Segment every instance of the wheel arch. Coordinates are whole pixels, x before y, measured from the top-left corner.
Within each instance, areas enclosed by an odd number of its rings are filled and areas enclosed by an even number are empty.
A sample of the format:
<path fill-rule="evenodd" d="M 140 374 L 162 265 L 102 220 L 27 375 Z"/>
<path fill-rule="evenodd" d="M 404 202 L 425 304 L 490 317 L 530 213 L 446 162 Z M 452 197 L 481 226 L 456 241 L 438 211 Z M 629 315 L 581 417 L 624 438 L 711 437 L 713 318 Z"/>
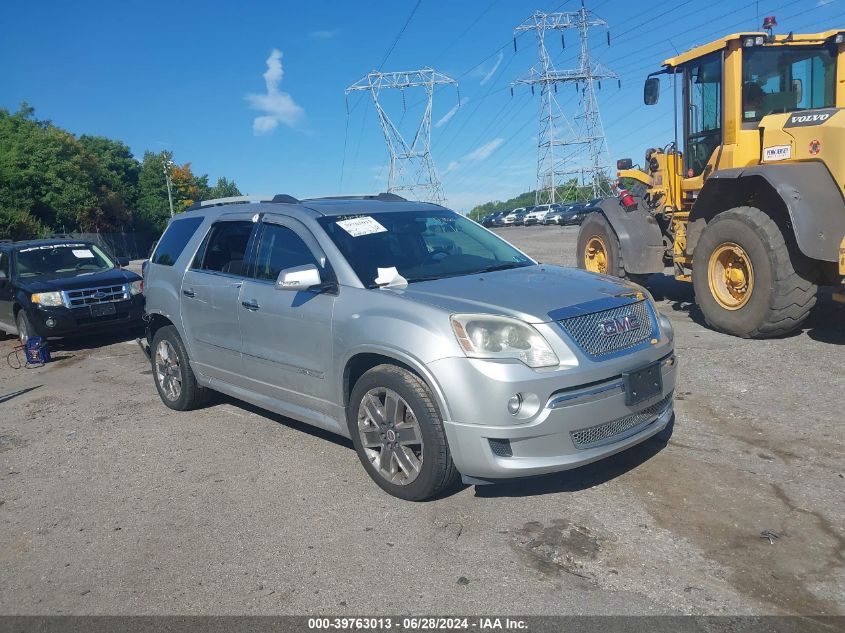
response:
<path fill-rule="evenodd" d="M 845 202 L 833 178 L 821 162 L 806 162 L 782 165 L 767 164 L 716 172 L 705 183 L 691 211 L 687 231 L 687 253 L 693 255 L 701 235 L 709 222 L 718 214 L 729 209 L 742 206 L 756 207 L 771 218 L 780 227 L 786 241 L 795 245 L 802 254 L 813 260 L 832 262 L 837 260 L 839 243 L 845 233 Z"/>
<path fill-rule="evenodd" d="M 435 378 L 421 361 L 398 350 L 380 347 L 368 347 L 359 349 L 344 362 L 341 377 L 342 400 L 344 407 L 348 406 L 351 393 L 357 380 L 367 371 L 381 364 L 386 364 L 398 366 L 412 373 L 425 383 L 429 389 L 444 419 L 449 419 L 449 412 L 443 392 Z"/>
<path fill-rule="evenodd" d="M 151 345 L 157 331 L 166 326 L 176 325 L 166 316 L 158 313 L 149 313 L 145 316 L 146 326 L 146 334 L 148 342 Z"/>

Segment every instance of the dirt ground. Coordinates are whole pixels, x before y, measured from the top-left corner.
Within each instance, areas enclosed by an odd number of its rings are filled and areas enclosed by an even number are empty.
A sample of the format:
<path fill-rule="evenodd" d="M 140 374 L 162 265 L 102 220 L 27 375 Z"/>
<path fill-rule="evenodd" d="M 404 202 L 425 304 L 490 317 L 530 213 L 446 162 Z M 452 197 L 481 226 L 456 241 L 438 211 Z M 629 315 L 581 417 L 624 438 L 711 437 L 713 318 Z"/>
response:
<path fill-rule="evenodd" d="M 824 295 L 804 331 L 780 340 L 744 341 L 707 330 L 692 302 L 692 287 L 655 275 L 647 282 L 662 312 L 674 322 L 680 369 L 674 436 L 666 447 L 651 441 L 608 460 L 570 472 L 497 486 L 465 487 L 439 500 L 415 505 L 389 497 L 367 478 L 348 441 L 222 397 L 206 409 L 178 415 L 162 406 L 156 393 L 148 363 L 134 342 L 116 337 L 65 342 L 54 346 L 55 361 L 43 369 L 15 370 L 0 362 L 0 614 L 428 614 L 845 614 L 845 378 L 841 369 L 845 339 L 845 308 Z M 572 264 L 576 229 L 555 227 L 501 229 L 501 235 L 545 263 Z M 9 338 L 0 343 L 3 358 L 15 347 Z"/>

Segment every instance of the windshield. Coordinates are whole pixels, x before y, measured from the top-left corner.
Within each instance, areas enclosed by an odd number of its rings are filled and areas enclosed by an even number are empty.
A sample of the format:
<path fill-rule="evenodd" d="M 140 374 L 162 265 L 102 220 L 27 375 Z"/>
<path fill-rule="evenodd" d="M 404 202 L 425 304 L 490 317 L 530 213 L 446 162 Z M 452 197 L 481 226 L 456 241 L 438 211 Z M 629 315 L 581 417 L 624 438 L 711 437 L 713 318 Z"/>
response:
<path fill-rule="evenodd" d="M 758 121 L 766 115 L 815 108 L 833 107 L 835 100 L 835 60 L 828 49 L 819 47 L 783 48 L 754 47 L 743 50 L 743 121 Z"/>
<path fill-rule="evenodd" d="M 387 283 L 398 273 L 410 283 L 532 265 L 533 261 L 502 240 L 473 222 L 453 212 L 444 210 L 405 211 L 319 218 L 319 222 L 354 270 L 363 284 L 370 288 Z"/>
<path fill-rule="evenodd" d="M 99 248 L 92 244 L 80 243 L 72 244 L 54 244 L 24 248 L 17 251 L 16 259 L 17 265 L 17 273 L 19 277 L 58 276 L 72 276 L 85 273 L 95 273 L 105 271 L 114 268 L 114 264 Z"/>

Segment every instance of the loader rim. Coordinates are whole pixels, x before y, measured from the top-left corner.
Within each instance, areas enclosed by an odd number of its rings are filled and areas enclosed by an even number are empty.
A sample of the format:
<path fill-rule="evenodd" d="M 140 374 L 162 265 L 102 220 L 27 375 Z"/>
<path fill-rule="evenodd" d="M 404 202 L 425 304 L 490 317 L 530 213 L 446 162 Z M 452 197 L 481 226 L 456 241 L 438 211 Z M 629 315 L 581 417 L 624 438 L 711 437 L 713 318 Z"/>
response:
<path fill-rule="evenodd" d="M 584 260 L 586 269 L 591 272 L 603 274 L 608 274 L 608 248 L 601 236 L 593 235 L 588 241 L 585 247 L 584 254 Z"/>
<path fill-rule="evenodd" d="M 719 245 L 711 254 L 708 265 L 708 282 L 712 295 L 722 308 L 729 310 L 737 310 L 746 305 L 752 296 L 754 283 L 754 271 L 750 256 L 741 246 L 733 242 L 726 242 Z"/>

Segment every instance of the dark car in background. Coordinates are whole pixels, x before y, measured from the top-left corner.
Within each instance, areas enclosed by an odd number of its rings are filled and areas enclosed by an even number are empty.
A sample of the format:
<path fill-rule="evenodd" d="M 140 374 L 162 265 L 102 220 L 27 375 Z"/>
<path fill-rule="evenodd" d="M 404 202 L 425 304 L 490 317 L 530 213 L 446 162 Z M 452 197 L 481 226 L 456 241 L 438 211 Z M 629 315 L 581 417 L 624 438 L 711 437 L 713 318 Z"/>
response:
<path fill-rule="evenodd" d="M 577 203 L 570 205 L 562 212 L 559 224 L 565 226 L 576 225 L 580 225 L 585 217 L 594 210 L 594 207 L 589 205 L 586 203 Z"/>
<path fill-rule="evenodd" d="M 501 219 L 504 214 L 508 213 L 509 210 L 504 210 L 502 211 L 497 211 L 486 215 L 481 218 L 480 223 L 485 227 L 490 228 L 496 226 L 501 226 Z"/>
<path fill-rule="evenodd" d="M 87 241 L 49 239 L 0 243 L 0 330 L 17 336 L 24 343 L 30 336 L 65 337 L 106 329 L 141 327 L 144 308 L 143 282 L 140 276 L 122 268 L 129 263 L 127 259 L 112 258 L 96 245 Z"/>

